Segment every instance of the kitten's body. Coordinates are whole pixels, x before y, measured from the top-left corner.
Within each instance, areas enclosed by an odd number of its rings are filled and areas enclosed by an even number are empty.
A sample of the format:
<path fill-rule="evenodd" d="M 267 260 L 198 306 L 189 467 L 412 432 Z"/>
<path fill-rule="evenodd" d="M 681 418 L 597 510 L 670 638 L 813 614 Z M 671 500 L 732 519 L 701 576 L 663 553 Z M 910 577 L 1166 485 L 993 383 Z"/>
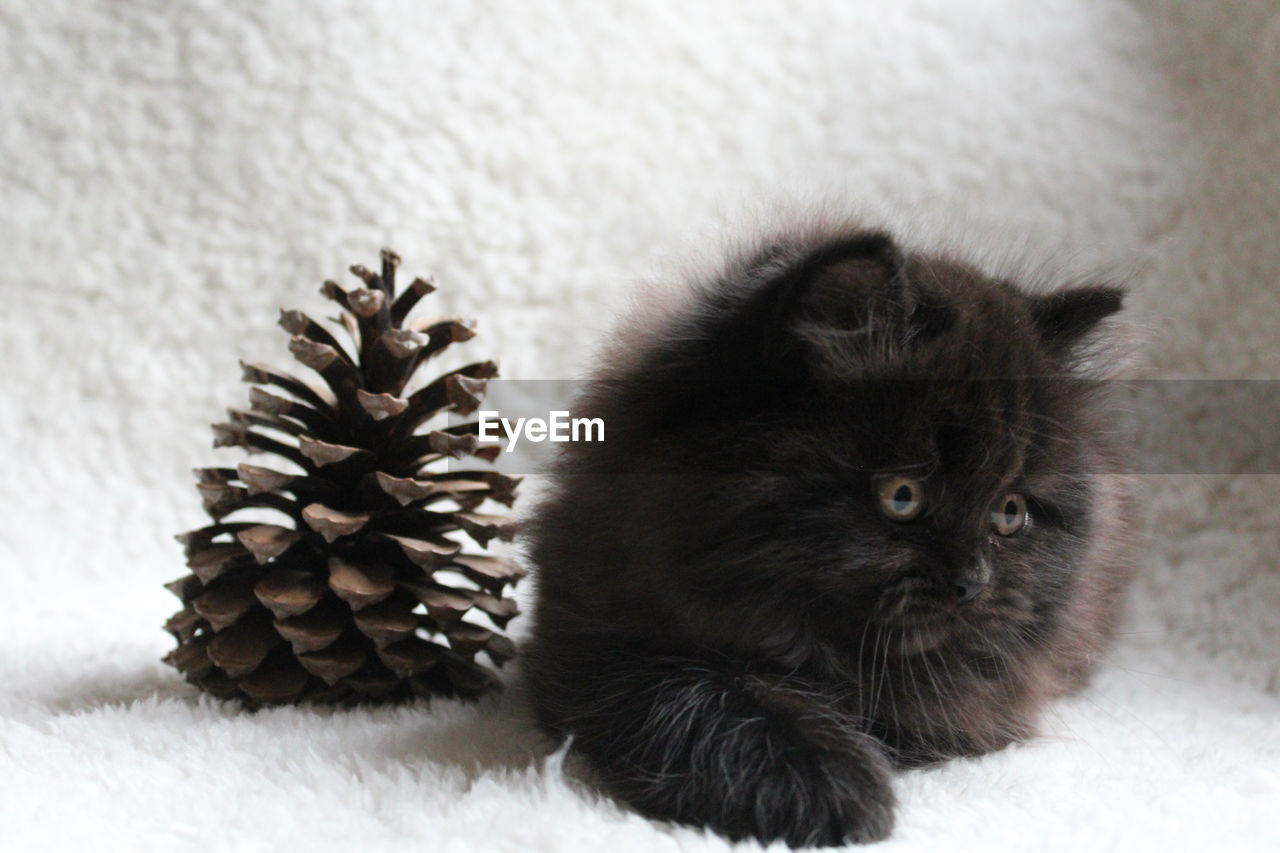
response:
<path fill-rule="evenodd" d="M 901 253 L 886 236 L 867 232 L 816 229 L 746 254 L 658 327 L 638 332 L 593 381 L 574 413 L 606 419 L 607 442 L 571 446 L 530 529 L 539 590 L 535 633 L 524 664 L 542 722 L 573 740 L 612 791 L 646 814 L 796 845 L 882 838 L 893 824 L 889 768 L 988 751 L 1030 735 L 1043 702 L 1080 686 L 1110 634 L 1128 569 L 1123 546 L 1124 498 L 1105 434 L 1105 395 L 1077 373 L 1097 322 L 1120 307 L 1119 291 L 1095 286 L 1037 298 L 952 261 Z M 892 520 L 876 484 L 902 475 L 925 508 L 918 518 Z M 1027 526 L 1006 537 L 993 534 L 993 503 L 1026 494 Z"/>

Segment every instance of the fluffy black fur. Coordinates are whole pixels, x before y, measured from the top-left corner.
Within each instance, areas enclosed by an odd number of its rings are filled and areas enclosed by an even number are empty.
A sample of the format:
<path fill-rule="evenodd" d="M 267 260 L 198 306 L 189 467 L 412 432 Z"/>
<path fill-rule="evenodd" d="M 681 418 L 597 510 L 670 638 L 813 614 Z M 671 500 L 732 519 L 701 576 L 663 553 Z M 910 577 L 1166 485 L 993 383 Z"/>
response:
<path fill-rule="evenodd" d="M 952 260 L 904 252 L 884 233 L 819 229 L 746 254 L 651 328 L 635 331 L 593 379 L 574 414 L 606 419 L 606 442 L 570 446 L 529 529 L 538 585 L 536 624 L 524 665 L 543 725 L 570 736 L 610 791 L 646 815 L 714 828 L 732 838 L 782 839 L 793 846 L 876 840 L 892 831 L 894 805 L 889 769 L 993 750 L 1033 733 L 1036 713 L 1049 698 L 1080 687 L 1111 631 L 1128 568 L 1124 544 L 1125 508 L 1115 451 L 1108 445 L 1106 394 L 1082 373 L 1105 318 L 1121 308 L 1121 290 L 1097 285 L 1038 296 Z M 924 504 L 919 517 L 905 521 L 888 518 L 881 486 L 891 477 L 909 477 Z M 1026 499 L 1025 525 L 1007 537 L 992 526 L 1009 493 Z"/>

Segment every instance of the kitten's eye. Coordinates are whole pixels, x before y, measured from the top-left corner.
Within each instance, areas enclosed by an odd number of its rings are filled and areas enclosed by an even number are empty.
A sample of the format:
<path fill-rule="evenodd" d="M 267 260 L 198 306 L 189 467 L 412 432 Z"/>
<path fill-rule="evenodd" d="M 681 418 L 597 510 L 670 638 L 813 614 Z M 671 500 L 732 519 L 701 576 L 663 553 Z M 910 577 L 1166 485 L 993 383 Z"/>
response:
<path fill-rule="evenodd" d="M 917 480 L 899 476 L 886 478 L 878 484 L 877 491 L 881 511 L 889 519 L 900 522 L 911 521 L 920 515 L 924 506 L 924 492 L 922 483 Z"/>
<path fill-rule="evenodd" d="M 1025 500 L 1021 494 L 1011 493 L 1004 496 L 991 513 L 992 525 L 996 533 L 1002 536 L 1009 536 L 1015 534 L 1024 527 L 1027 519 L 1027 510 Z"/>

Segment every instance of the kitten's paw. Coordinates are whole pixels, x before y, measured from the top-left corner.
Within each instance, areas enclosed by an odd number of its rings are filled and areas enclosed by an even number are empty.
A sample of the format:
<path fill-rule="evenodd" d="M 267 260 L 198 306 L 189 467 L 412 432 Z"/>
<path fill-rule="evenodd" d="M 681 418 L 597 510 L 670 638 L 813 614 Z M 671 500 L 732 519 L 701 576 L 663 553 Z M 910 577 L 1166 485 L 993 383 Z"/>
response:
<path fill-rule="evenodd" d="M 879 745 L 872 738 L 864 736 L 866 740 L 853 752 L 827 753 L 821 756 L 809 789 L 797 791 L 803 802 L 798 804 L 797 814 L 804 814 L 806 801 L 810 811 L 808 833 L 801 827 L 783 837 L 791 846 L 812 845 L 838 845 L 849 842 L 866 843 L 885 839 L 893 830 L 896 800 L 892 789 L 890 764 Z"/>
<path fill-rule="evenodd" d="M 753 837 L 766 843 L 780 839 L 792 847 L 835 846 L 851 842 L 866 843 L 885 839 L 893 829 L 895 804 L 889 763 L 878 744 L 869 737 L 859 735 L 860 740 L 844 745 L 841 750 L 818 749 L 795 744 L 782 761 L 750 780 L 750 794 L 734 803 L 727 799 L 717 828 L 734 839 Z"/>
<path fill-rule="evenodd" d="M 837 845 L 849 842 L 864 843 L 881 840 L 890 834 L 894 824 L 895 798 L 892 787 L 892 762 L 883 742 L 862 730 L 857 722 L 838 713 L 832 700 L 785 683 L 755 677 L 747 682 L 753 698 L 784 723 L 771 731 L 774 738 L 766 738 L 766 751 L 782 758 L 767 772 L 756 775 L 762 781 L 754 815 L 769 815 L 771 807 L 779 823 L 769 827 L 772 831 L 751 833 L 765 841 L 780 838 L 792 846 Z M 776 785 L 776 796 L 767 789 Z"/>
<path fill-rule="evenodd" d="M 794 848 L 874 841 L 886 837 L 892 829 L 895 801 L 891 785 L 891 767 L 882 743 L 860 729 L 861 721 L 845 716 L 828 696 L 774 680 L 721 672 L 697 658 L 661 658 L 642 653 L 629 658 L 618 656 L 579 679 L 586 691 L 551 694 L 563 729 L 574 735 L 574 750 L 588 759 L 604 788 L 645 816 L 712 829 L 735 840 L 753 838 L 766 843 L 781 840 Z M 563 680 L 549 685 L 562 690 Z"/>
<path fill-rule="evenodd" d="M 895 805 L 889 761 L 877 741 L 861 733 L 838 749 L 820 748 L 799 739 L 759 744 L 760 750 L 720 753 L 713 767 L 705 765 L 671 778 L 613 773 L 608 785 L 635 809 L 648 817 L 710 828 L 734 840 L 753 838 L 765 844 L 780 840 L 794 848 L 864 843 L 882 840 L 893 830 Z"/>

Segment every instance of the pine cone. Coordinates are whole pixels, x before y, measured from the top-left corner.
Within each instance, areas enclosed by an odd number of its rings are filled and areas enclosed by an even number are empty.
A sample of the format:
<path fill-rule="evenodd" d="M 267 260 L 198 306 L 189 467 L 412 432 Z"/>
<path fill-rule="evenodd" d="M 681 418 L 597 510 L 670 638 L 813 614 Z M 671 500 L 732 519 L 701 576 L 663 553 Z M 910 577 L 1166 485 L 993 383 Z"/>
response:
<path fill-rule="evenodd" d="M 396 254 L 383 250 L 381 276 L 360 266 L 351 268 L 365 287 L 348 291 L 329 280 L 321 292 L 344 308 L 339 319 L 354 343 L 354 356 L 326 329 L 299 311 L 282 311 L 280 323 L 291 334 L 290 351 L 324 379 L 325 389 L 269 367 L 242 363 L 245 381 L 252 383 L 249 410 L 231 409 L 230 422 L 214 425 L 215 446 L 237 446 L 287 459 L 294 473 L 251 465 L 198 469 L 198 488 L 214 524 L 180 535 L 192 573 L 168 585 L 184 605 L 165 625 L 179 643 L 164 659 L 209 693 L 255 704 L 306 701 L 343 702 L 436 694 L 475 696 L 497 683 L 494 673 L 474 659 L 481 650 L 499 667 L 514 654 L 513 643 L 499 632 L 518 611 L 503 591 L 524 576 L 518 565 L 500 556 L 466 553 L 456 534 L 462 532 L 483 549 L 493 538 L 510 539 L 515 527 L 508 518 L 474 511 L 488 499 L 511 506 L 518 480 L 490 470 L 439 471 L 442 460 L 472 456 L 492 463 L 500 448 L 478 442 L 476 422 L 420 433 L 422 425 L 439 412 L 473 413 L 497 368 L 493 362 L 477 362 L 445 374 L 406 396 L 405 389 L 416 369 L 448 346 L 474 337 L 473 326 L 454 317 L 404 321 L 419 299 L 436 288 L 419 278 L 398 296 L 395 291 Z"/>

